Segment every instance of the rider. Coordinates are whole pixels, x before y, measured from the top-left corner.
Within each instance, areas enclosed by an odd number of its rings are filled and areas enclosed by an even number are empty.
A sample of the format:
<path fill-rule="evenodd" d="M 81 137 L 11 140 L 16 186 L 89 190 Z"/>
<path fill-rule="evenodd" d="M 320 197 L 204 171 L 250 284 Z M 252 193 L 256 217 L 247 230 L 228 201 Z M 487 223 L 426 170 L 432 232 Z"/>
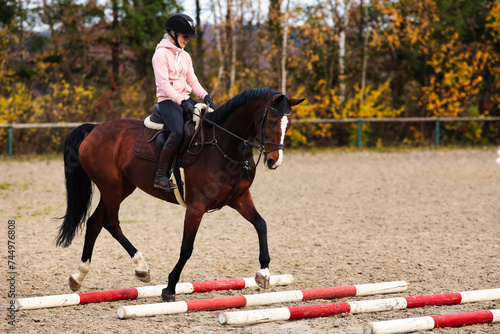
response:
<path fill-rule="evenodd" d="M 197 38 L 195 31 L 195 24 L 190 16 L 183 14 L 174 14 L 167 20 L 165 28 L 167 32 L 156 48 L 152 62 L 157 90 L 156 94 L 162 121 L 171 132 L 161 151 L 158 168 L 154 182 L 154 187 L 170 191 L 178 187 L 170 179 L 170 173 L 171 165 L 184 134 L 183 123 L 183 112 L 189 116 L 193 115 L 193 107 L 196 101 L 189 96 L 192 91 L 198 98 L 203 99 L 206 104 L 214 110 L 214 104 L 210 96 L 198 81 L 194 71 L 191 57 L 184 49 L 191 38 Z"/>

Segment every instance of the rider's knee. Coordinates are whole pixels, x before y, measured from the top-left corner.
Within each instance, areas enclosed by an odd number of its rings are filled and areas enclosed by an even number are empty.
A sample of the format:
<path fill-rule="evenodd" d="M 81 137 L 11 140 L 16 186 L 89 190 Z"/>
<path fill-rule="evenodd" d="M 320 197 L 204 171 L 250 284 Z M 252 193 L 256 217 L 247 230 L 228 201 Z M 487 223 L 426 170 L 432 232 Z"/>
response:
<path fill-rule="evenodd" d="M 179 139 L 178 141 L 179 135 L 175 132 L 171 132 L 166 142 L 165 143 L 165 147 L 168 148 L 177 148 L 179 144 Z"/>

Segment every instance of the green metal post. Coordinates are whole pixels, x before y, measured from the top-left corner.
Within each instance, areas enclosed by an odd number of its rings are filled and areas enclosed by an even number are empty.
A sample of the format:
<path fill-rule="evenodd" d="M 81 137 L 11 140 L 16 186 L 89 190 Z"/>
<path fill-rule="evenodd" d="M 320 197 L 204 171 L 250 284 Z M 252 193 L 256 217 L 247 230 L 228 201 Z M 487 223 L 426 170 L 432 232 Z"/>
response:
<path fill-rule="evenodd" d="M 358 119 L 357 124 L 357 148 L 360 148 L 361 146 L 361 119 Z"/>
<path fill-rule="evenodd" d="M 12 156 L 12 132 L 13 126 L 11 123 L 8 129 L 8 152 L 9 156 Z"/>
<path fill-rule="evenodd" d="M 438 117 L 437 116 L 436 120 L 435 139 L 435 146 L 438 147 L 439 147 L 440 143 L 440 118 Z"/>

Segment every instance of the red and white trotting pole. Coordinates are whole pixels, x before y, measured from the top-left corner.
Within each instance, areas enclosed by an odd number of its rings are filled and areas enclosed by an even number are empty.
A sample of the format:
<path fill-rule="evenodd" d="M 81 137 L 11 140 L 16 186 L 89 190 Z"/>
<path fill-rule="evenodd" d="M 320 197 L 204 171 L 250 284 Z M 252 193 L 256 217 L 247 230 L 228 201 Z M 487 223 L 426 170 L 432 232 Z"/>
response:
<path fill-rule="evenodd" d="M 46 296 L 27 298 L 21 298 L 16 300 L 16 310 L 47 308 L 74 305 L 112 301 L 153 297 L 157 297 L 161 296 L 162 289 L 167 285 L 158 285 L 156 286 L 151 286 L 132 288 L 114 290 L 98 291 L 59 295 Z M 249 278 L 233 279 L 208 281 L 185 283 L 178 283 L 176 286 L 176 294 L 186 294 L 219 290 L 242 289 L 249 287 L 258 287 L 253 277 Z M 292 275 L 281 275 L 271 276 L 270 284 L 275 286 L 292 284 L 294 280 Z"/>
<path fill-rule="evenodd" d="M 403 281 L 389 282 L 359 285 L 355 285 L 336 287 L 301 290 L 287 291 L 247 295 L 206 299 L 142 305 L 124 306 L 119 308 L 117 311 L 119 318 L 145 317 L 150 316 L 181 313 L 192 311 L 203 311 L 250 306 L 265 305 L 275 303 L 292 302 L 297 301 L 319 299 L 326 299 L 387 293 L 401 292 L 407 290 L 407 283 Z"/>
<path fill-rule="evenodd" d="M 387 299 L 372 300 L 314 305 L 268 309 L 234 312 L 227 312 L 219 314 L 219 320 L 220 324 L 237 325 L 260 323 L 274 321 L 283 321 L 295 319 L 322 317 L 345 313 L 356 313 L 375 312 L 429 306 L 457 304 L 500 299 L 500 289 L 492 289 L 463 292 L 391 298 Z"/>
<path fill-rule="evenodd" d="M 441 315 L 412 318 L 375 322 L 365 324 L 363 329 L 365 334 L 380 334 L 403 333 L 425 330 L 431 330 L 435 328 L 450 327 L 455 327 L 476 324 L 500 322 L 500 309 L 489 310 L 474 312 L 461 313 Z"/>

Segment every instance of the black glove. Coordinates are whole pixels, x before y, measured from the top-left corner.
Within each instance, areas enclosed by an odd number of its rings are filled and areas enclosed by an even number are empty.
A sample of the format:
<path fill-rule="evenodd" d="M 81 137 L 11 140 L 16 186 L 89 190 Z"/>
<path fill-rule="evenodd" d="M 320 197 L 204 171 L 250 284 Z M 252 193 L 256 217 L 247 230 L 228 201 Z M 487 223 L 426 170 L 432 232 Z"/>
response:
<path fill-rule="evenodd" d="M 192 118 L 194 111 L 193 105 L 189 102 L 187 100 L 183 100 L 180 105 L 185 114 L 190 118 Z"/>
<path fill-rule="evenodd" d="M 204 97 L 204 101 L 207 106 L 213 109 L 215 109 L 215 106 L 213 101 L 209 94 L 208 94 Z"/>

